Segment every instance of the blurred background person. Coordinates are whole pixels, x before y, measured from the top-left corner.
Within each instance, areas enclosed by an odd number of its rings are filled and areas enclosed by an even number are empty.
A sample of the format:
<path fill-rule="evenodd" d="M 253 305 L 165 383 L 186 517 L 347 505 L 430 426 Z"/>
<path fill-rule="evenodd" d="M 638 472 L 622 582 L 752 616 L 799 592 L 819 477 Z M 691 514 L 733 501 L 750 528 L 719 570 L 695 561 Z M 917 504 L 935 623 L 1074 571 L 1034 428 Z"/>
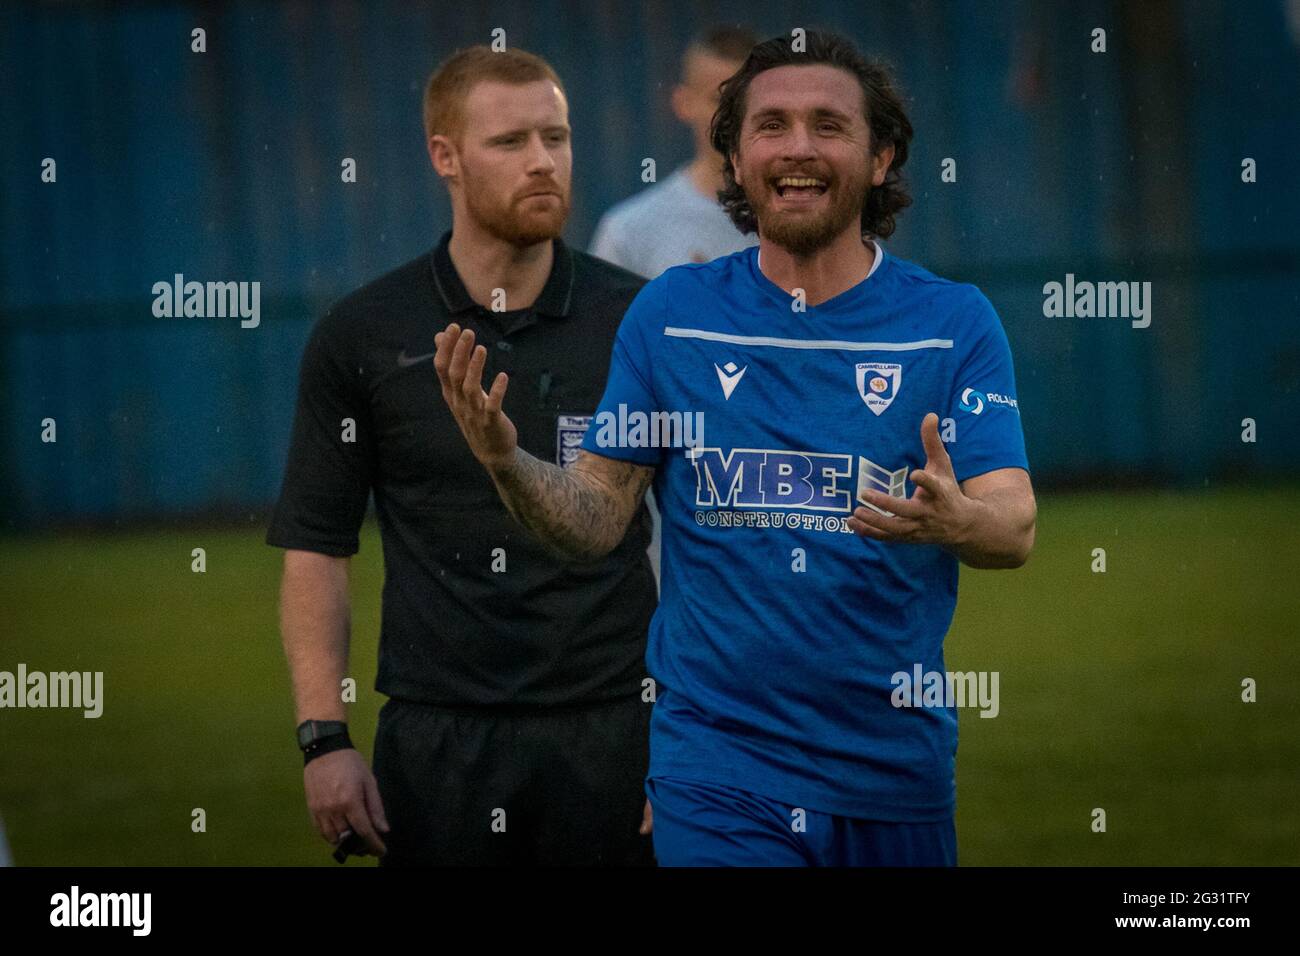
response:
<path fill-rule="evenodd" d="M 670 267 L 689 262 L 706 262 L 756 244 L 758 236 L 741 234 L 719 203 L 717 194 L 723 187 L 722 158 L 710 144 L 709 127 L 718 105 L 720 85 L 740 68 L 757 39 L 753 31 L 741 26 L 716 26 L 694 37 L 681 58 L 680 79 L 669 98 L 674 116 L 690 129 L 694 151 L 691 161 L 675 170 L 670 176 L 612 207 L 598 223 L 590 249 L 591 253 L 651 279 Z M 652 489 L 645 498 L 654 522 L 649 554 L 657 581 L 660 575 L 661 545 L 661 520 Z"/>
<path fill-rule="evenodd" d="M 652 279 L 669 267 L 689 262 L 706 262 L 753 245 L 757 237 L 740 233 L 720 205 L 716 194 L 723 188 L 722 159 L 709 142 L 709 126 L 719 101 L 719 86 L 740 68 L 757 38 L 751 30 L 736 26 L 720 26 L 699 35 L 688 45 L 681 61 L 681 76 L 670 97 L 673 114 L 691 130 L 694 152 L 691 161 L 675 170 L 670 176 L 612 207 L 599 221 L 590 249 L 591 253 Z"/>

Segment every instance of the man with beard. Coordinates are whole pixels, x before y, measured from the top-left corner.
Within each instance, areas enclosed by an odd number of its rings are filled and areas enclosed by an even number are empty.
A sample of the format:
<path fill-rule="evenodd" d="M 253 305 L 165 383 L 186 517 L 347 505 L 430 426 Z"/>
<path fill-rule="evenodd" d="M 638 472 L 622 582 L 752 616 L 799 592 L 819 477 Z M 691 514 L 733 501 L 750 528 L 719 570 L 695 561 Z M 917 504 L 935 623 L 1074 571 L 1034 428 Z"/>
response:
<path fill-rule="evenodd" d="M 655 605 L 655 584 L 647 558 L 649 515 L 639 506 L 627 515 L 632 531 L 598 556 L 556 556 L 515 524 L 463 441 L 433 378 L 434 333 L 453 320 L 486 354 L 479 367 L 511 375 L 518 385 L 505 405 L 518 446 L 560 468 L 571 462 L 603 392 L 616 328 L 644 280 L 566 245 L 559 237 L 570 207 L 571 151 L 566 96 L 551 66 L 529 53 L 475 47 L 455 54 L 430 77 L 423 104 L 430 163 L 449 188 L 453 225 L 433 250 L 346 297 L 318 322 L 305 349 L 287 474 L 267 540 L 285 551 L 281 622 L 294 688 L 308 806 L 317 830 L 333 844 L 351 833 L 386 864 L 635 864 L 653 862 L 645 787 L 650 704 L 642 698 L 646 630 Z M 339 686 L 347 673 L 349 625 L 348 566 L 373 488 L 386 566 L 376 689 L 390 697 L 380 713 L 372 773 L 349 740 Z"/>
<path fill-rule="evenodd" d="M 664 520 L 661 603 L 652 622 L 648 664 L 657 687 L 647 791 L 653 808 L 655 848 L 661 865 L 954 865 L 956 712 L 946 694 L 898 695 L 897 674 L 945 674 L 942 645 L 955 607 L 959 562 L 978 568 L 1018 568 L 1033 546 L 1035 515 L 1008 343 L 992 306 L 976 288 L 944 280 L 882 251 L 896 214 L 910 202 L 899 177 L 913 132 L 890 76 L 839 36 L 808 33 L 804 51 L 782 37 L 759 44 L 723 90 L 711 137 L 726 162 L 724 204 L 741 230 L 757 229 L 760 246 L 709 263 L 671 268 L 641 290 L 620 327 L 601 413 L 703 412 L 704 438 L 684 452 L 611 441 L 607 429 L 588 431 L 579 460 L 564 472 L 521 451 L 506 411 L 507 376 L 498 374 L 483 391 L 484 354 L 453 324 L 438 336 L 436 366 L 461 429 L 513 513 L 542 540 L 588 560 L 616 547 L 652 479 Z"/>

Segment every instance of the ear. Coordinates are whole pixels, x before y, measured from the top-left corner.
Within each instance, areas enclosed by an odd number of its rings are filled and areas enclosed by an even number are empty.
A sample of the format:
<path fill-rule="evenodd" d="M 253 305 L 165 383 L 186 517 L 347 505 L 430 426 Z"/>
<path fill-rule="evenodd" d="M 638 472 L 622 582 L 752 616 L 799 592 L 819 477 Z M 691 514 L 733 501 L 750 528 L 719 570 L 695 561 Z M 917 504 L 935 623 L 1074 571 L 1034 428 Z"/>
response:
<path fill-rule="evenodd" d="M 874 166 L 872 180 L 874 186 L 881 186 L 892 163 L 895 153 L 895 146 L 891 143 L 878 154 L 872 157 Z"/>
<path fill-rule="evenodd" d="M 454 180 L 457 176 L 459 171 L 459 158 L 454 144 L 448 137 L 438 134 L 428 138 L 427 147 L 432 167 L 437 175 L 444 179 Z"/>
<path fill-rule="evenodd" d="M 733 178 L 738 186 L 743 186 L 742 177 L 739 162 L 738 152 L 733 152 L 729 156 L 733 172 Z"/>

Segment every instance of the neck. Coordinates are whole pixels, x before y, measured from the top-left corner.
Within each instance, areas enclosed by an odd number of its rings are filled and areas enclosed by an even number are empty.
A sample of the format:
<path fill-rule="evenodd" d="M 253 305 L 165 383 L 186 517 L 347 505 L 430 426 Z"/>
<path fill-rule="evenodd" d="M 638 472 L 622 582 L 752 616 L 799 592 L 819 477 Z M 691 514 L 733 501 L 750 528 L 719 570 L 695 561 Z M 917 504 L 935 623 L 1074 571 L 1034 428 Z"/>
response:
<path fill-rule="evenodd" d="M 692 183 L 699 192 L 712 200 L 716 201 L 717 193 L 723 188 L 724 182 L 721 166 L 722 160 L 710 147 L 707 151 L 699 152 L 688 168 L 688 174 Z"/>
<path fill-rule="evenodd" d="M 807 256 L 796 256 L 786 249 L 760 236 L 759 251 L 759 268 L 764 276 L 790 294 L 796 289 L 804 290 L 806 305 L 814 306 L 833 298 L 862 282 L 870 272 L 875 260 L 876 251 L 873 242 L 862 240 L 855 228 L 844 232 L 829 245 Z"/>
<path fill-rule="evenodd" d="M 554 255 L 553 241 L 547 240 L 525 246 L 517 246 L 489 234 L 466 216 L 454 217 L 449 252 L 453 264 L 470 297 L 481 306 L 491 309 L 495 303 L 495 289 L 504 290 L 505 310 L 510 311 L 529 307 L 536 301 L 550 276 Z"/>

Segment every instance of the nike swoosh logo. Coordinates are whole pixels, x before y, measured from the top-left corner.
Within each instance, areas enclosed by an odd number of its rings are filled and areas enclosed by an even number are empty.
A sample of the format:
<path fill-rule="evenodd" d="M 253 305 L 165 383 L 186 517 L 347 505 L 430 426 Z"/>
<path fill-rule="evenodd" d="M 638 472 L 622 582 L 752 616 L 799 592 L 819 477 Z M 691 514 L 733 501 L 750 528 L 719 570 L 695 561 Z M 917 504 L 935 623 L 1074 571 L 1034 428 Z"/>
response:
<path fill-rule="evenodd" d="M 408 356 L 403 349 L 397 357 L 398 367 L 405 368 L 434 357 L 437 352 L 414 356 Z"/>

